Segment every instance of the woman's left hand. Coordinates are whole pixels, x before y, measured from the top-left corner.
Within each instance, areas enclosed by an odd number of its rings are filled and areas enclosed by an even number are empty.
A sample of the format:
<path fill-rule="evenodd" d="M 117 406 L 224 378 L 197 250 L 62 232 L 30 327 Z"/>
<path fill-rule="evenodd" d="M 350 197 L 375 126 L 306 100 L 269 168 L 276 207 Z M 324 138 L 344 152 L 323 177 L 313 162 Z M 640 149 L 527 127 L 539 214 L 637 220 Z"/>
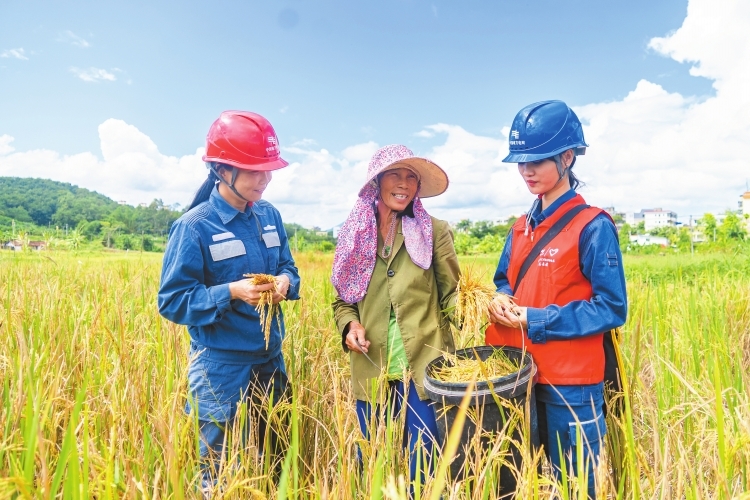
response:
<path fill-rule="evenodd" d="M 276 292 L 273 296 L 273 303 L 275 304 L 285 300 L 290 286 L 290 280 L 287 274 L 282 274 L 275 277 L 276 285 Z"/>

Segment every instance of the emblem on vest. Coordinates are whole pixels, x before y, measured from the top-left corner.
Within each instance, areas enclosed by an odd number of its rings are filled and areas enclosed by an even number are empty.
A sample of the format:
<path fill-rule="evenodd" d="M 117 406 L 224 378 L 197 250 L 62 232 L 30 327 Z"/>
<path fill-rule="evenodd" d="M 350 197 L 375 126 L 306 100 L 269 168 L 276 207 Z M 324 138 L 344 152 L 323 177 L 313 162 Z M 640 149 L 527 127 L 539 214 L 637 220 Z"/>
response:
<path fill-rule="evenodd" d="M 559 248 L 545 248 L 540 251 L 538 262 L 538 267 L 549 267 L 550 264 L 554 264 L 555 262 L 554 256 L 559 252 Z"/>

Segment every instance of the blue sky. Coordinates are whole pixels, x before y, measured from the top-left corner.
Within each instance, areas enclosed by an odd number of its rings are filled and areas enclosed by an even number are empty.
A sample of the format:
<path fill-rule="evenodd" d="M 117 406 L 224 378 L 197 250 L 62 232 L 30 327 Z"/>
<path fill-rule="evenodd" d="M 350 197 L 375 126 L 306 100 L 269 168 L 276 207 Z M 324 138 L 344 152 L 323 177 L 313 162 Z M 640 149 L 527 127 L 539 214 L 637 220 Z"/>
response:
<path fill-rule="evenodd" d="M 290 160 L 299 165 L 295 178 L 280 176 L 286 184 L 267 194 L 303 223 L 325 225 L 344 217 L 356 186 L 342 182 L 346 198 L 332 203 L 314 198 L 295 203 L 295 189 L 331 196 L 326 185 L 337 182 L 336 173 L 365 177 L 362 164 L 375 147 L 397 142 L 406 144 L 419 154 L 435 157 L 462 150 L 454 134 L 461 129 L 471 138 L 496 139 L 499 157 L 505 128 L 517 110 L 531 102 L 552 98 L 563 99 L 572 106 L 598 113 L 596 106 L 625 102 L 643 81 L 660 88 L 666 96 L 679 95 L 683 112 L 716 96 L 717 74 L 691 75 L 691 67 L 712 54 L 695 55 L 690 37 L 682 37 L 679 47 L 658 49 L 651 43 L 653 38 L 668 37 L 683 26 L 689 11 L 687 1 L 468 1 L 464 2 L 400 0 L 351 1 L 96 2 L 52 2 L 5 0 L 0 5 L 0 137 L 5 137 L 5 157 L 0 156 L 0 175 L 33 175 L 35 163 L 17 156 L 41 150 L 60 165 L 36 173 L 55 171 L 59 177 L 77 164 L 110 168 L 123 164 L 129 146 L 152 160 L 132 175 L 141 180 L 131 186 L 145 197 L 187 204 L 190 188 L 172 186 L 146 167 L 160 168 L 193 184 L 206 173 L 189 160 L 202 145 L 209 125 L 223 109 L 249 109 L 269 117 Z M 494 218 L 527 206 L 518 189 L 501 188 L 509 202 L 499 202 L 489 193 L 473 205 L 469 195 L 432 203 L 444 217 Z M 125 190 L 108 189 L 105 181 L 79 179 L 72 171 L 70 181 L 134 203 L 143 199 Z M 682 212 L 724 208 L 719 201 L 684 205 Z M 736 18 L 747 11 L 740 1 L 727 1 L 727 15 Z M 620 206 L 632 210 L 678 201 L 668 196 L 642 206 Z M 695 0 L 696 20 L 706 19 L 706 0 Z M 330 170 L 331 178 L 309 171 L 299 178 L 304 168 Z M 331 213 L 322 218 L 310 217 L 310 209 Z M 31 171 L 12 172 L 11 166 L 31 166 Z M 504 172 L 495 158 L 485 164 Z M 448 169 L 454 185 L 463 182 Z M 126 180 L 112 173 L 120 188 Z"/>

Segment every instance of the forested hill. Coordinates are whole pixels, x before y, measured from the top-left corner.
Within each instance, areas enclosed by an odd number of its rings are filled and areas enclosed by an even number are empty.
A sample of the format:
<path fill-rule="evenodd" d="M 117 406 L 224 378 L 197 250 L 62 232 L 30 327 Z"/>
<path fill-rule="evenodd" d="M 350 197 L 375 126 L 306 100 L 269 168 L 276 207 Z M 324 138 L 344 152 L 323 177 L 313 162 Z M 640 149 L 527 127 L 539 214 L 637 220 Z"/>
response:
<path fill-rule="evenodd" d="M 99 233 L 103 226 L 116 226 L 124 232 L 132 233 L 163 234 L 180 214 L 164 205 L 161 200 L 154 200 L 150 205 L 137 207 L 122 205 L 103 195 L 71 184 L 44 179 L 8 177 L 0 177 L 0 226 L 10 226 L 13 220 L 17 224 L 31 224 L 41 227 L 77 228 L 85 232 Z"/>

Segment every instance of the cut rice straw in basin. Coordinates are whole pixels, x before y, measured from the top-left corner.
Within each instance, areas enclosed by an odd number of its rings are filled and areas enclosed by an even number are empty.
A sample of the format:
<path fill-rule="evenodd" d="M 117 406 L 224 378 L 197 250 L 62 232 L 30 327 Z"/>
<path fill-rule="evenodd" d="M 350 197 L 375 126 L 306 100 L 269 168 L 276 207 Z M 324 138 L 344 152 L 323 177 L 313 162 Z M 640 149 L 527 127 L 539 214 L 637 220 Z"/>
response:
<path fill-rule="evenodd" d="M 271 326 L 274 316 L 278 316 L 279 312 L 279 306 L 273 303 L 273 297 L 277 290 L 276 285 L 276 277 L 266 274 L 244 274 L 244 277 L 248 278 L 251 284 L 256 285 L 275 284 L 272 288 L 266 291 L 260 292 L 260 298 L 255 310 L 258 312 L 262 331 L 264 334 L 266 350 L 268 349 Z"/>
<path fill-rule="evenodd" d="M 446 362 L 443 366 L 433 368 L 432 375 L 434 378 L 443 382 L 456 383 L 464 383 L 472 380 L 481 381 L 492 380 L 512 374 L 517 372 L 520 368 L 518 364 L 510 359 L 501 349 L 497 349 L 484 361 L 477 358 L 459 358 L 454 355 L 446 353 L 444 355 Z"/>

